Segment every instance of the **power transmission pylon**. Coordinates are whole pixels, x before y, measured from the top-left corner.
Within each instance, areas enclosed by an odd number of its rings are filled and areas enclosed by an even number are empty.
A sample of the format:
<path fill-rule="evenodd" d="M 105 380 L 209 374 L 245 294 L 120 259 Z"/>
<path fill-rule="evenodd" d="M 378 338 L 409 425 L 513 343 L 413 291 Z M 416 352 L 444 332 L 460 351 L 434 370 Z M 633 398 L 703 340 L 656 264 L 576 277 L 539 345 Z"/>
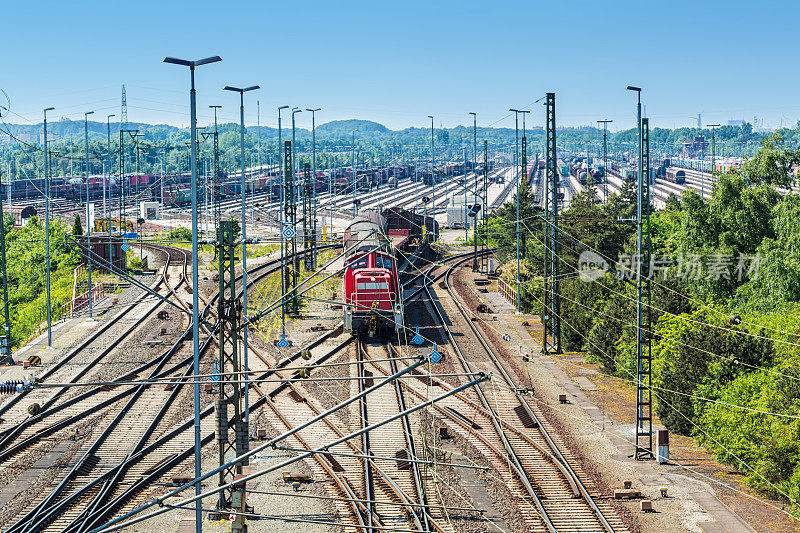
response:
<path fill-rule="evenodd" d="M 649 119 L 643 118 L 641 124 L 642 137 L 640 158 L 642 171 L 638 177 L 637 228 L 637 401 L 636 460 L 653 459 L 652 432 L 651 352 L 650 312 L 651 296 L 651 238 L 649 225 L 650 201 L 650 178 Z"/>
<path fill-rule="evenodd" d="M 556 144 L 555 93 L 546 93 L 546 188 L 550 188 L 545 194 L 545 243 L 544 324 L 543 347 L 544 352 L 548 353 L 548 333 L 552 339 L 553 347 L 552 353 L 561 353 L 560 300 L 560 291 L 558 262 L 559 258 L 558 233 L 558 185 L 559 181 L 557 165 Z"/>
<path fill-rule="evenodd" d="M 128 129 L 128 115 L 127 110 L 126 89 L 124 84 L 122 85 L 121 108 L 121 112 L 120 125 L 121 129 Z"/>

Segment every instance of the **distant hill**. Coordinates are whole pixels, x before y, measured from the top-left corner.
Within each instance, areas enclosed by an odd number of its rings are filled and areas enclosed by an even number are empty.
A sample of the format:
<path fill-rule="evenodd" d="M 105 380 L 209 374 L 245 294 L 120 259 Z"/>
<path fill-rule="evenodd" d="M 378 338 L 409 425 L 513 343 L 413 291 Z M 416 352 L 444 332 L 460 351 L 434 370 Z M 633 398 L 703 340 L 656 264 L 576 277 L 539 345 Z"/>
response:
<path fill-rule="evenodd" d="M 322 135 L 327 137 L 342 138 L 350 135 L 354 129 L 357 129 L 359 134 L 387 134 L 391 132 L 387 127 L 379 123 L 366 120 L 351 119 L 347 120 L 338 120 L 325 123 L 317 126 L 316 129 L 318 135 Z"/>

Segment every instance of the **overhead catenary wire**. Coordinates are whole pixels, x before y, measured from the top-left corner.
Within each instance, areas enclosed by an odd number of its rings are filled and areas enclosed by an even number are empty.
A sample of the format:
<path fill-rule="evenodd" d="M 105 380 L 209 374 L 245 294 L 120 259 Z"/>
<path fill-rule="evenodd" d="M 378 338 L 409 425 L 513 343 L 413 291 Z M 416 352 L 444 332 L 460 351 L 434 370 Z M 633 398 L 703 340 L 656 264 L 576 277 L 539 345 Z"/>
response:
<path fill-rule="evenodd" d="M 794 346 L 800 347 L 800 344 L 794 343 L 760 335 L 753 334 L 749 332 L 720 327 L 717 328 L 733 333 L 737 333 L 763 340 L 769 340 Z M 787 374 L 771 369 L 743 362 L 739 362 L 738 364 L 781 376 L 789 379 L 800 380 L 800 377 Z M 646 306 L 676 318 L 704 326 L 715 327 L 714 325 L 665 311 L 657 307 L 643 303 Z M 730 358 L 688 344 L 676 339 L 671 339 L 667 337 L 662 337 L 665 341 L 683 345 L 715 357 L 729 360 Z M 629 300 L 635 300 L 633 296 L 627 295 L 616 290 L 605 284 L 600 284 L 601 287 Z M 605 315 L 602 311 L 590 307 L 583 303 L 572 300 L 562 294 L 559 296 L 573 302 L 594 312 Z M 562 260 L 562 262 L 567 266 L 579 272 L 574 266 Z M 532 237 L 541 243 L 535 233 Z M 636 328 L 635 324 L 624 323 L 627 325 Z M 609 316 L 611 318 L 615 320 L 621 321 L 621 319 Z M 527 284 L 532 282 L 522 282 Z"/>
<path fill-rule="evenodd" d="M 739 457 L 707 432 L 690 418 L 677 408 L 652 389 L 651 384 L 644 385 L 651 390 L 652 394 L 658 398 L 660 402 L 669 407 L 683 418 L 704 435 L 741 464 L 773 488 L 778 493 L 782 495 L 795 504 L 798 502 L 765 477 L 761 473 Z M 563 321 L 572 329 L 587 342 L 591 344 L 601 353 L 610 360 L 614 361 L 616 360 L 598 347 L 573 325 L 568 321 Z M 619 366 L 633 378 L 634 374 L 623 365 Z"/>
<path fill-rule="evenodd" d="M 91 533 L 105 533 L 137 523 L 165 512 L 163 508 L 129 520 L 132 516 L 156 505 L 164 505 L 167 498 L 173 496 L 186 489 L 191 487 L 214 474 L 219 469 L 215 469 L 157 499 L 135 509 L 91 531 Z M 320 452 L 349 440 L 367 431 L 371 431 L 402 417 L 431 405 L 457 393 L 477 385 L 487 380 L 490 376 L 484 376 L 462 385 L 453 390 L 414 406 L 402 412 L 385 419 L 381 420 L 318 448 L 314 451 Z M 206 491 L 196 496 L 185 498 L 175 505 L 185 505 L 212 495 L 268 473 L 278 470 L 311 456 L 309 452 L 298 456 L 245 476 L 234 482 L 227 483 Z M 268 442 L 251 450 L 245 454 L 236 458 L 233 462 L 239 462 L 274 444 L 275 438 Z M 359 399 L 363 393 L 370 392 L 378 386 L 381 386 L 391 380 L 385 380 L 355 396 L 351 396 L 348 401 L 336 407 L 337 409 Z M 283 435 L 283 439 L 289 434 L 296 432 L 306 423 Z M 425 360 L 421 359 L 417 364 L 423 364 Z M 413 367 L 406 367 L 402 372 Z"/>

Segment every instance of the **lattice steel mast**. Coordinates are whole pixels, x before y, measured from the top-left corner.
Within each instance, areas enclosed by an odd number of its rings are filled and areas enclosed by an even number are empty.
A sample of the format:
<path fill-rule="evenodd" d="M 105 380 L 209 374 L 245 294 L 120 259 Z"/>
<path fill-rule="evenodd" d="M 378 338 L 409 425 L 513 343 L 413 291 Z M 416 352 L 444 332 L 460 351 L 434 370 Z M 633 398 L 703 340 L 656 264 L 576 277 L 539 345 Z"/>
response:
<path fill-rule="evenodd" d="M 558 187 L 559 179 L 557 169 L 555 108 L 555 93 L 546 93 L 546 187 L 550 189 L 545 193 L 545 244 L 544 321 L 543 351 L 548 352 L 548 334 L 552 338 L 553 348 L 553 353 L 561 353 L 560 300 L 560 292 L 558 258 L 559 253 L 558 236 Z"/>
<path fill-rule="evenodd" d="M 653 459 L 652 433 L 651 349 L 650 315 L 651 293 L 651 238 L 649 225 L 650 201 L 650 178 L 649 119 L 643 118 L 640 123 L 640 133 L 641 137 L 638 185 L 637 220 L 637 399 L 636 459 Z"/>

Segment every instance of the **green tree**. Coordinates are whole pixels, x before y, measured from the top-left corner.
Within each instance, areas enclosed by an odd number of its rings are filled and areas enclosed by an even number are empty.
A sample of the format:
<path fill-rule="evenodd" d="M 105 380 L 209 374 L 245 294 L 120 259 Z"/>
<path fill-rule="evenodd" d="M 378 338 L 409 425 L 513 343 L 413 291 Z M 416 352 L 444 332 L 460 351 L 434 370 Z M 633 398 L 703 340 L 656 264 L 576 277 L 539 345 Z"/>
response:
<path fill-rule="evenodd" d="M 80 214 L 76 213 L 72 230 L 72 235 L 78 237 L 83 235 L 83 230 L 80 217 Z"/>
<path fill-rule="evenodd" d="M 800 195 L 790 194 L 783 198 L 772 210 L 771 227 L 775 236 L 765 238 L 758 248 L 756 258 L 758 268 L 753 268 L 753 278 L 747 281 L 738 291 L 738 299 L 745 306 L 754 309 L 766 310 L 782 302 L 800 302 Z"/>
<path fill-rule="evenodd" d="M 794 182 L 793 168 L 800 165 L 800 150 L 785 147 L 783 136 L 777 132 L 762 140 L 760 149 L 753 158 L 745 162 L 742 166 L 742 172 L 751 182 L 758 183 L 762 182 L 782 187 L 790 187 Z"/>
<path fill-rule="evenodd" d="M 656 403 L 656 413 L 668 429 L 687 435 L 693 433 L 693 422 L 697 420 L 705 408 L 705 403 L 691 396 L 715 399 L 721 388 L 741 374 L 751 372 L 756 368 L 772 365 L 775 353 L 773 342 L 768 338 L 764 338 L 763 331 L 751 337 L 748 330 L 717 321 L 716 325 L 726 328 L 712 327 L 702 323 L 712 322 L 706 312 L 700 312 L 691 316 L 697 322 L 677 324 L 678 318 L 667 321 L 679 330 L 677 334 L 662 331 L 671 341 L 663 345 L 662 360 L 657 381 L 659 387 L 667 390 L 658 392 L 663 400 Z"/>

